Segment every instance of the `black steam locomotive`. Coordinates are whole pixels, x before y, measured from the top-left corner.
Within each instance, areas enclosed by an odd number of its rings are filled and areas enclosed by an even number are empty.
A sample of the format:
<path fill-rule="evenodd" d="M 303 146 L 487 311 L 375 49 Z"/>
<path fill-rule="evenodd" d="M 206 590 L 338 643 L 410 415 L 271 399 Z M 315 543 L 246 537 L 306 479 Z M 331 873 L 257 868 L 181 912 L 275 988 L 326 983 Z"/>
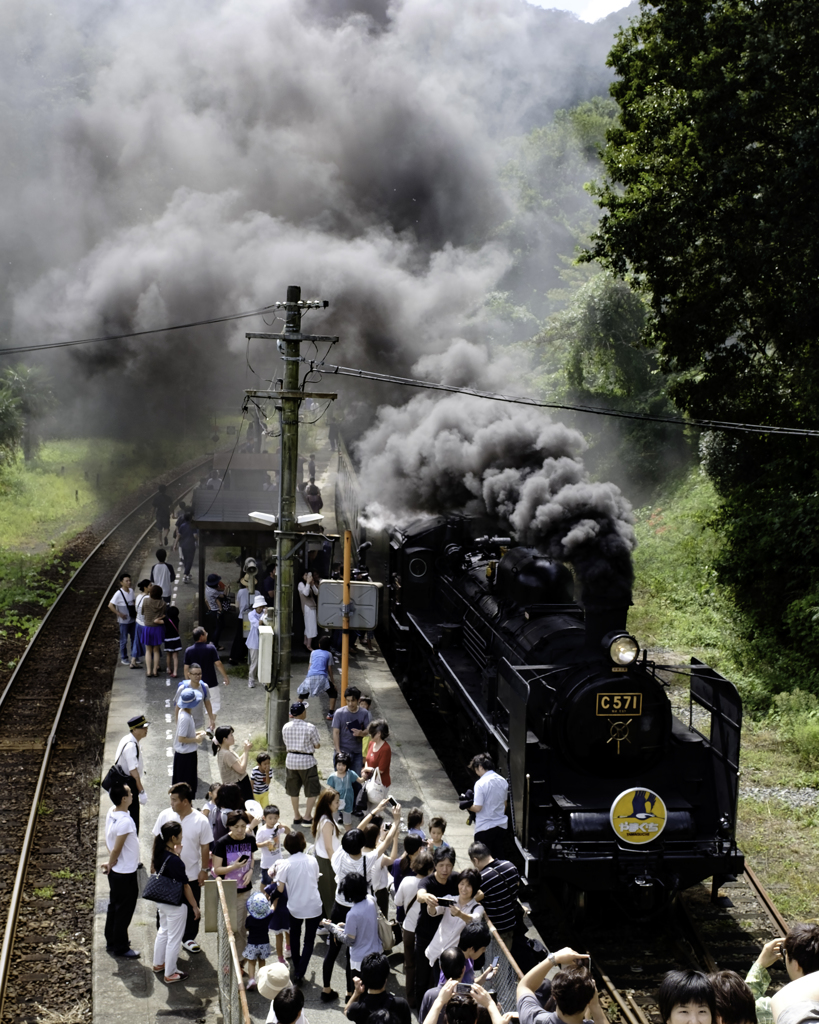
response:
<path fill-rule="evenodd" d="M 742 703 L 734 685 L 701 662 L 691 661 L 688 723 L 673 715 L 666 683 L 626 628 L 628 605 L 584 596 L 584 607 L 574 601 L 574 580 L 570 569 L 530 548 L 513 546 L 508 538 L 472 538 L 473 522 L 463 515 L 423 519 L 391 533 L 387 550 L 371 552 L 371 567 L 388 585 L 381 630 L 397 676 L 410 694 L 435 703 L 447 720 L 446 747 L 461 765 L 475 752 L 489 749 L 509 782 L 512 829 L 520 861 L 529 880 L 546 877 L 563 883 L 568 893 L 615 891 L 644 911 L 662 905 L 673 892 L 712 876 L 718 883 L 744 868 L 735 840 Z"/>

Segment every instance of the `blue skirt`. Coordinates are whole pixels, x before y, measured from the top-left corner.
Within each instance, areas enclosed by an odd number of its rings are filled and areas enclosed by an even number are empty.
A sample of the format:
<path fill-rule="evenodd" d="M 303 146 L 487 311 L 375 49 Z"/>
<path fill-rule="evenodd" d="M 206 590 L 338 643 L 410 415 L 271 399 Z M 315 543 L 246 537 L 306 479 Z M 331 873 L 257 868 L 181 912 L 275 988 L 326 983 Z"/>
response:
<path fill-rule="evenodd" d="M 159 626 L 155 625 L 153 626 L 147 626 L 143 627 L 142 636 L 142 641 L 145 646 L 163 647 L 165 639 L 165 634 L 164 625 Z"/>

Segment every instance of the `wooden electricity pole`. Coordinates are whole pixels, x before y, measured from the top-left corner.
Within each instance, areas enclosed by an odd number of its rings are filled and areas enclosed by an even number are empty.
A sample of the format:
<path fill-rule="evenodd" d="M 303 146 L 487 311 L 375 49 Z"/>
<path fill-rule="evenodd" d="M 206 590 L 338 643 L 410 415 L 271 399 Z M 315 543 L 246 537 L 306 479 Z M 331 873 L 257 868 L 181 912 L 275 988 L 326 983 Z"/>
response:
<path fill-rule="evenodd" d="M 338 342 L 338 337 L 301 335 L 301 317 L 304 310 L 328 307 L 327 301 L 302 301 L 300 286 L 288 286 L 286 302 L 275 305 L 285 311 L 284 334 L 246 333 L 246 339 L 259 338 L 276 341 L 284 364 L 283 387 L 278 391 L 246 391 L 248 397 L 277 401 L 281 419 L 279 492 L 279 510 L 276 534 L 277 568 L 276 595 L 276 660 L 271 687 L 267 695 L 266 733 L 269 748 L 274 755 L 279 755 L 284 751 L 281 729 L 288 722 L 291 700 L 291 672 L 295 561 L 303 542 L 296 514 L 296 490 L 298 471 L 298 432 L 300 403 L 305 398 L 336 399 L 336 394 L 305 393 L 299 390 L 300 347 L 301 341 Z"/>

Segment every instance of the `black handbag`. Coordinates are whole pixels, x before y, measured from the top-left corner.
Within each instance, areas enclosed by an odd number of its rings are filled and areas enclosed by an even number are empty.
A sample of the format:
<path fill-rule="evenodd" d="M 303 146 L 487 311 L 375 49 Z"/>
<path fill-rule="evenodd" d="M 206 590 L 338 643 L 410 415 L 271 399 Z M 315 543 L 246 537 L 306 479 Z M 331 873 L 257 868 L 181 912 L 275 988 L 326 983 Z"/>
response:
<path fill-rule="evenodd" d="M 119 765 L 119 760 L 125 751 L 127 742 L 123 747 L 118 758 L 108 771 L 101 781 L 101 785 L 104 790 L 109 791 L 115 783 L 133 783 L 134 780 L 130 773 L 124 771 Z M 134 792 L 134 800 L 138 797 Z M 135 738 L 132 742 L 136 743 Z"/>
<path fill-rule="evenodd" d="M 155 902 L 175 906 L 181 906 L 184 899 L 184 883 L 168 877 L 163 874 L 168 859 L 167 856 L 159 871 L 150 876 L 142 894 L 142 898 Z"/>

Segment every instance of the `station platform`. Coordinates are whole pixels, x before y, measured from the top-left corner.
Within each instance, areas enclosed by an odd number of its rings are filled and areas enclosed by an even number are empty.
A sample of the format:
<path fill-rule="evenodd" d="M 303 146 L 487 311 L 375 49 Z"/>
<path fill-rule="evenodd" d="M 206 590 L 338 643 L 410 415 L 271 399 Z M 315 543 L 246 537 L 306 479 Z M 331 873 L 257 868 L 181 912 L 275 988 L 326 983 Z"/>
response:
<path fill-rule="evenodd" d="M 129 931 L 133 948 L 141 952 L 140 960 L 118 959 L 105 951 L 104 927 L 108 898 L 108 880 L 97 871 L 93 965 L 93 1020 L 107 1024 L 132 1024 L 185 1021 L 216 1022 L 221 1020 L 217 982 L 216 932 L 206 933 L 202 924 L 198 940 L 203 952 L 194 955 L 182 949 L 178 968 L 190 975 L 185 981 L 169 986 L 150 969 L 157 922 L 154 904 L 140 899 Z M 448 820 L 446 841 L 456 849 L 458 870 L 469 865 L 466 853 L 473 831 L 458 807 L 458 795 L 433 752 L 379 651 L 351 654 L 348 683 L 373 696 L 372 717 L 385 718 L 390 726 L 392 793 L 405 810 L 416 805 L 424 810 L 426 832 L 430 815 L 441 814 Z M 163 673 L 155 679 L 120 665 L 116 650 L 110 653 L 116 661 L 102 771 L 112 765 L 119 740 L 127 733 L 127 719 L 142 712 L 152 724 L 142 744 L 148 802 L 141 807 L 140 846 L 142 863 L 150 865 L 153 827 L 158 815 L 169 806 L 167 791 L 172 778 L 173 696 L 183 671 L 176 680 Z M 267 694 L 263 686 L 248 688 L 246 676 L 232 675 L 229 686 L 220 685 L 221 708 L 216 724 L 233 726 L 239 751 L 244 737 L 263 737 Z M 341 994 L 339 1002 L 324 1005 L 319 999 L 325 943 L 318 939 L 303 988 L 306 1014 L 312 1024 L 343 1018 L 345 983 L 340 956 L 333 977 L 333 988 Z M 197 602 L 198 583 L 195 560 L 192 584 L 181 584 L 181 565 L 175 565 L 177 577 L 172 601 L 180 608 L 183 647 L 190 642 Z M 317 725 L 323 743 L 316 755 L 323 780 L 332 770 L 332 740 L 330 723 L 324 720 L 327 697 L 311 700 L 307 719 Z M 328 513 L 333 507 L 332 495 L 335 482 L 335 458 L 326 446 L 317 456 L 317 478 Z M 194 806 L 201 808 L 210 782 L 219 782 L 217 763 L 206 740 L 199 752 L 199 784 Z M 269 801 L 281 807 L 281 821 L 292 826 L 291 802 L 284 792 L 284 769 L 273 769 Z M 217 572 L 230 583 L 239 577 L 236 563 L 218 561 L 219 549 L 208 549 L 207 572 Z M 107 793 L 101 790 L 98 830 L 98 866 L 107 860 L 104 832 L 105 817 L 111 804 Z M 246 994 L 253 1022 L 264 1022 L 271 1005 L 255 989 Z M 387 988 L 396 994 L 404 994 L 400 945 L 391 959 L 394 971 Z M 131 570 L 134 582 L 148 576 L 155 560 L 153 544 Z M 291 694 L 303 677 L 306 663 L 293 665 Z M 222 638 L 224 665 L 228 672 L 229 639 Z M 254 888 L 258 888 L 258 862 L 254 872 Z M 148 877 L 140 871 L 140 891 Z M 328 533 L 336 525 L 324 523 Z"/>

